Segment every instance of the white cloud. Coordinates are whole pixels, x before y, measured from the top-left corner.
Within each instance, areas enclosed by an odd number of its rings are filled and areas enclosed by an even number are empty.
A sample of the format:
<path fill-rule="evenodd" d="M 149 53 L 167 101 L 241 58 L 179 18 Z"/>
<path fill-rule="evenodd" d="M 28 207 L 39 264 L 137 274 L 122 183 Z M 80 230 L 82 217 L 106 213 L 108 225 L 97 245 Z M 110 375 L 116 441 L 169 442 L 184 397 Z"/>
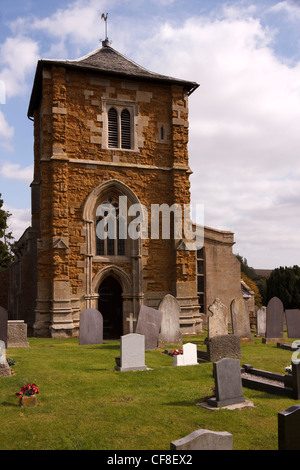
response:
<path fill-rule="evenodd" d="M 23 181 L 31 182 L 33 177 L 33 165 L 23 168 L 21 168 L 19 164 L 15 164 L 7 162 L 5 162 L 2 166 L 0 170 L 0 174 L 3 178 L 8 179 L 22 180 Z"/>
<path fill-rule="evenodd" d="M 263 26 L 255 14 L 260 4 L 241 9 L 242 2 L 237 2 L 209 15 L 190 18 L 180 28 L 155 18 L 155 28 L 149 19 L 137 24 L 135 18 L 127 18 L 124 27 L 115 28 L 112 38 L 108 24 L 108 36 L 114 40 L 113 46 L 152 71 L 199 82 L 200 86 L 190 98 L 190 139 L 189 143 L 190 165 L 194 173 L 191 177 L 192 201 L 205 205 L 205 223 L 212 227 L 234 231 L 238 250 L 254 267 L 269 268 L 284 264 L 300 264 L 297 245 L 300 233 L 300 183 L 299 157 L 300 139 L 299 127 L 300 117 L 300 63 L 292 66 L 281 61 L 273 52 L 277 31 Z M 102 11 L 109 11 L 120 2 L 90 0 L 86 2 L 80 0 L 61 8 L 47 18 L 35 17 L 19 19 L 11 25 L 16 34 L 16 38 L 9 38 L 0 48 L 3 70 L 0 79 L 7 78 L 10 96 L 20 93 L 24 88 L 26 73 L 37 63 L 38 43 L 28 37 L 37 33 L 48 40 L 46 57 L 71 58 L 70 51 L 78 50 L 77 57 L 94 48 L 95 40 L 104 36 L 104 25 L 100 19 Z M 298 3 L 282 1 L 273 6 L 273 12 L 287 12 L 296 18 L 299 13 Z M 5 175 L 20 174 L 30 170 L 5 166 L 1 170 Z M 19 70 L 18 57 L 24 51 Z"/>
<path fill-rule="evenodd" d="M 3 113 L 0 111 L 0 145 L 10 150 L 11 150 L 11 138 L 12 140 L 14 134 L 14 130 L 13 127 L 8 124 L 5 118 Z"/>
<path fill-rule="evenodd" d="M 274 6 L 270 7 L 270 11 L 272 11 L 278 13 L 286 13 L 289 19 L 290 20 L 294 21 L 298 21 L 300 18 L 300 6 L 298 1 L 294 1 L 290 0 L 292 1 L 282 1 L 275 4 Z"/>
<path fill-rule="evenodd" d="M 95 45 L 95 40 L 100 39 L 100 35 L 104 40 L 104 21 L 101 25 L 101 13 L 107 8 L 112 8 L 114 2 L 106 0 L 90 0 L 86 1 L 78 0 L 67 4 L 66 8 L 59 8 L 51 15 L 47 17 L 41 18 L 37 15 L 18 19 L 11 23 L 11 29 L 14 31 L 22 31 L 24 35 L 29 35 L 33 32 L 41 33 L 51 38 L 49 50 L 47 52 L 47 57 L 64 58 L 68 58 L 68 46 L 76 47 L 81 54 L 83 47 Z"/>
<path fill-rule="evenodd" d="M 189 143 L 190 165 L 193 172 L 191 179 L 192 203 L 205 203 L 205 222 L 208 226 L 234 231 L 238 252 L 250 260 L 254 267 L 268 268 L 285 263 L 300 264 L 299 248 L 300 224 L 299 204 L 300 200 L 299 152 L 300 146 L 299 124 L 300 120 L 300 63 L 293 67 L 281 62 L 272 49 L 274 31 L 262 27 L 260 21 L 249 16 L 235 15 L 231 9 L 230 16 L 217 19 L 207 18 L 193 18 L 186 22 L 179 30 L 165 23 L 155 36 L 140 45 L 136 60 L 154 71 L 198 82 L 200 86 L 191 96 L 189 106 L 190 139 Z M 288 246 L 282 247 L 284 239 Z M 276 253 L 272 253 L 276 246 L 278 241 Z"/>
<path fill-rule="evenodd" d="M 18 95 L 21 95 L 28 91 L 26 81 L 28 73 L 33 71 L 39 58 L 38 51 L 38 44 L 33 40 L 27 37 L 19 36 L 15 37 L 9 37 L 0 47 L 0 59 L 1 65 L 0 78 L 5 84 L 6 94 L 7 98 Z"/>

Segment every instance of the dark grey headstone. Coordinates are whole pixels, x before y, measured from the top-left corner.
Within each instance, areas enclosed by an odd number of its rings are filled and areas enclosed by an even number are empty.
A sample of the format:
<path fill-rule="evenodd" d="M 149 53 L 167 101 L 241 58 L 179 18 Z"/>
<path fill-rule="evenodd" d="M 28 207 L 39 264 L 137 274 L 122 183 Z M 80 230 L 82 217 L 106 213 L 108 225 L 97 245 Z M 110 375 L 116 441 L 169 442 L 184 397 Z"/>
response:
<path fill-rule="evenodd" d="M 0 307 L 0 341 L 3 341 L 5 345 L 6 349 L 7 348 L 7 344 L 8 324 L 8 312 L 2 307 Z"/>
<path fill-rule="evenodd" d="M 278 297 L 274 297 L 267 303 L 266 320 L 266 338 L 275 338 L 275 339 L 283 337 L 283 329 L 284 311 L 284 307 L 282 301 Z"/>
<path fill-rule="evenodd" d="M 103 319 L 102 315 L 98 310 L 94 309 L 87 309 L 81 313 L 80 317 L 79 334 L 79 345 L 98 344 L 103 344 Z"/>
<path fill-rule="evenodd" d="M 233 437 L 231 433 L 225 432 L 218 432 L 210 431 L 205 429 L 201 429 L 195 431 L 188 435 L 182 438 L 177 440 L 170 443 L 170 450 L 233 450 Z"/>
<path fill-rule="evenodd" d="M 213 364 L 213 368 L 215 383 L 216 396 L 207 400 L 207 404 L 211 406 L 220 407 L 243 402 L 246 400 L 243 394 L 241 373 L 240 360 L 228 358 L 224 358 Z"/>
<path fill-rule="evenodd" d="M 240 340 L 237 336 L 230 334 L 226 334 L 228 335 L 223 335 L 217 336 L 210 338 L 207 342 L 207 360 L 211 362 L 215 362 L 223 358 L 228 358 L 237 359 L 241 358 L 241 344 Z"/>
<path fill-rule="evenodd" d="M 300 405 L 295 405 L 282 412 L 278 413 L 278 450 L 300 450 Z"/>
<path fill-rule="evenodd" d="M 125 371 L 146 370 L 147 368 L 145 364 L 145 338 L 143 335 L 137 334 L 132 333 L 127 335 L 121 336 L 120 343 L 120 366 L 116 366 L 115 370 L 121 371 Z"/>
<path fill-rule="evenodd" d="M 300 310 L 298 309 L 288 309 L 286 310 L 285 311 L 288 337 L 291 338 L 300 338 Z"/>
<path fill-rule="evenodd" d="M 145 336 L 145 350 L 152 350 L 157 348 L 159 336 L 161 325 L 162 316 L 162 312 L 146 306 L 142 305 L 140 309 L 136 330 L 135 332 Z"/>

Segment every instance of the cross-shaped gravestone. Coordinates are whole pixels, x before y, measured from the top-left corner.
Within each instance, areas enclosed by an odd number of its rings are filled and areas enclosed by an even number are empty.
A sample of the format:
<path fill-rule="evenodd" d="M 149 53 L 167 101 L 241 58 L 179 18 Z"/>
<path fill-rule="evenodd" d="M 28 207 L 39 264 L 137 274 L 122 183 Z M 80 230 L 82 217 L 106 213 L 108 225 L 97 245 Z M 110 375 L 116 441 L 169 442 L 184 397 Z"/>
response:
<path fill-rule="evenodd" d="M 133 333 L 134 327 L 134 322 L 138 321 L 137 320 L 134 316 L 132 312 L 128 315 L 130 316 L 126 318 L 126 320 L 129 324 L 129 333 Z"/>

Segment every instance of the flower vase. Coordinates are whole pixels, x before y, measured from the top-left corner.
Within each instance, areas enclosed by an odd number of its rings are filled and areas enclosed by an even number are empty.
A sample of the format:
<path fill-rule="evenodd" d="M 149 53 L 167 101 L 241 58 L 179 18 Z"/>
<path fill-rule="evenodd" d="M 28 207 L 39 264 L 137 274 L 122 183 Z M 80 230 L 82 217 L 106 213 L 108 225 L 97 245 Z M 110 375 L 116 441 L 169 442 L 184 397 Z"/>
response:
<path fill-rule="evenodd" d="M 32 407 L 36 406 L 37 402 L 37 396 L 35 395 L 32 395 L 28 396 L 22 396 L 20 399 L 20 406 L 23 407 Z"/>

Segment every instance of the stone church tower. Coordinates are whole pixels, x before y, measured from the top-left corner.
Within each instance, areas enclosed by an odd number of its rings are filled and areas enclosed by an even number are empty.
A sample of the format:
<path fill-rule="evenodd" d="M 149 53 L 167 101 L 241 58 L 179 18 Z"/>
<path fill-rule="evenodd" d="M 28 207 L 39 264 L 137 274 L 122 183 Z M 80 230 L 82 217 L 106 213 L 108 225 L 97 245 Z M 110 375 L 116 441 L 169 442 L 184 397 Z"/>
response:
<path fill-rule="evenodd" d="M 98 308 L 104 317 L 104 337 L 116 338 L 131 331 L 136 323 L 141 304 L 156 308 L 165 295 L 170 294 L 176 297 L 181 307 L 181 327 L 183 333 L 193 334 L 201 332 L 203 319 L 209 305 L 218 296 L 228 306 L 232 298 L 241 295 L 239 264 L 232 252 L 233 234 L 208 228 L 204 230 L 204 246 L 188 250 L 184 236 L 153 236 L 151 216 L 155 207 L 183 207 L 190 204 L 190 173 L 188 154 L 188 98 L 198 87 L 197 83 L 152 73 L 120 54 L 105 39 L 101 48 L 77 60 L 42 60 L 38 62 L 27 116 L 34 121 L 34 178 L 32 184 L 32 223 L 18 243 L 22 254 L 11 271 L 10 292 L 10 317 L 24 319 L 36 336 L 68 337 L 78 335 L 80 313 L 87 308 Z M 130 224 L 139 216 L 148 235 L 143 237 L 128 236 Z M 113 214 L 114 239 L 101 237 L 101 228 L 109 219 L 109 214 Z M 31 288 L 24 290 L 28 277 L 25 272 L 31 273 Z M 141 206 L 147 211 L 129 212 Z"/>

